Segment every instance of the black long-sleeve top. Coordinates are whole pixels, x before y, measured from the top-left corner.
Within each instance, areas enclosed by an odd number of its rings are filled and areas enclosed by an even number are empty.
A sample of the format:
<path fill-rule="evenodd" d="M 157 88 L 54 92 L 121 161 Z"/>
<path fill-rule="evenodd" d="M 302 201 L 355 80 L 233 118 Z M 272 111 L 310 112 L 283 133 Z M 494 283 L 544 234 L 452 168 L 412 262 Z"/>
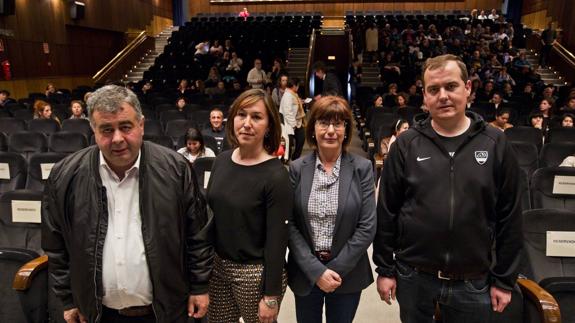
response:
<path fill-rule="evenodd" d="M 255 165 L 249 166 L 240 165 L 232 161 L 231 157 L 233 150 L 229 150 L 221 153 L 217 158 L 212 169 L 207 193 L 208 203 L 214 213 L 216 237 L 215 245 L 217 254 L 222 258 L 236 262 L 249 264 L 260 263 L 264 264 L 263 289 L 264 295 L 277 296 L 281 294 L 282 288 L 282 273 L 285 263 L 285 257 L 288 239 L 288 216 L 292 213 L 293 195 L 287 171 L 278 159 L 271 159 Z"/>

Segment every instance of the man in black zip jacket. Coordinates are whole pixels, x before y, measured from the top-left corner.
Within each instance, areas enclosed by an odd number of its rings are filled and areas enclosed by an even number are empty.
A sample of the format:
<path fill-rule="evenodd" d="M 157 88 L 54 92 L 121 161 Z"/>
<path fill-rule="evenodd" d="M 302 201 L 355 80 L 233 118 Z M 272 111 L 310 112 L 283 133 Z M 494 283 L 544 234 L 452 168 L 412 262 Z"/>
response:
<path fill-rule="evenodd" d="M 64 310 L 63 316 L 67 323 L 86 322 L 159 323 L 188 322 L 190 316 L 198 318 L 206 314 L 209 301 L 208 286 L 214 252 L 212 245 L 212 221 L 207 212 L 206 204 L 201 194 L 192 168 L 182 156 L 171 150 L 149 142 L 143 142 L 144 120 L 138 99 L 132 91 L 110 84 L 93 93 L 88 101 L 89 116 L 97 144 L 75 153 L 55 165 L 47 181 L 42 207 L 42 246 L 49 258 L 49 273 L 54 292 L 62 302 Z"/>
<path fill-rule="evenodd" d="M 501 131 L 488 126 L 477 114 L 465 111 L 467 98 L 470 94 L 471 86 L 464 63 L 456 56 L 445 55 L 428 59 L 424 67 L 424 97 L 430 116 L 399 136 L 388 155 L 381 182 L 378 200 L 378 228 L 374 243 L 374 261 L 378 272 L 377 286 L 381 298 L 389 304 L 397 294 L 402 322 L 432 322 L 436 301 L 439 305 L 444 322 L 487 322 L 492 311 L 502 312 L 511 299 L 511 291 L 516 281 L 520 252 L 522 247 L 519 167 L 509 144 Z M 495 243 L 496 249 L 492 258 L 492 247 Z"/>

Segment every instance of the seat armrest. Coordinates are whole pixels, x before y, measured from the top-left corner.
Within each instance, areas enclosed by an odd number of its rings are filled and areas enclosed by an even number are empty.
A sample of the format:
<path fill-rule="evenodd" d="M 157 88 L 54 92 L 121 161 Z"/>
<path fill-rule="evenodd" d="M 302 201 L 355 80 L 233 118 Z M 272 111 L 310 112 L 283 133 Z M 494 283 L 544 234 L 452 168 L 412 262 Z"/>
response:
<path fill-rule="evenodd" d="M 559 306 L 553 296 L 533 281 L 525 278 L 519 278 L 517 282 L 523 294 L 536 305 L 536 306 L 544 323 L 550 322 L 559 323 L 561 322 L 561 318 Z"/>
<path fill-rule="evenodd" d="M 21 267 L 16 274 L 14 278 L 13 286 L 12 286 L 14 290 L 22 291 L 26 291 L 30 287 L 35 276 L 43 269 L 47 268 L 48 262 L 48 256 L 44 255 L 30 261 Z"/>

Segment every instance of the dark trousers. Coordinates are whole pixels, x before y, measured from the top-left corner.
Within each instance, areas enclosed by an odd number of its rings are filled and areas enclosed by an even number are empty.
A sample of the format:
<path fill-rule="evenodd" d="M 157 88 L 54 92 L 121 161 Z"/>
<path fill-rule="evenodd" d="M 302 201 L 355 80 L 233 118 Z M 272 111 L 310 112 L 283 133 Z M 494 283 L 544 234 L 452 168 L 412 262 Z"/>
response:
<path fill-rule="evenodd" d="M 111 309 L 103 306 L 102 318 L 101 318 L 100 322 L 111 323 L 154 323 L 156 322 L 154 314 L 138 317 L 131 317 L 120 315 L 117 310 Z"/>
<path fill-rule="evenodd" d="M 304 126 L 299 128 L 295 128 L 294 131 L 294 136 L 290 135 L 290 141 L 294 141 L 295 142 L 295 146 L 291 155 L 291 160 L 295 160 L 299 158 L 301 156 L 303 149 L 305 141 L 305 130 Z"/>
<path fill-rule="evenodd" d="M 322 323 L 323 306 L 325 301 L 326 315 L 326 323 L 352 323 L 360 300 L 361 292 L 343 294 L 325 293 L 315 285 L 309 295 L 303 296 L 295 296 L 297 322 L 302 323 Z"/>
<path fill-rule="evenodd" d="M 447 323 L 453 322 L 462 323 L 479 323 L 488 322 L 492 312 L 490 297 L 490 288 L 488 276 L 475 280 L 443 280 L 430 274 L 418 272 L 405 264 L 397 262 L 397 289 L 396 293 L 400 309 L 400 316 L 402 323 L 415 323 L 434 322 L 435 302 L 439 304 L 442 322 Z"/>
<path fill-rule="evenodd" d="M 553 47 L 553 45 L 543 45 L 541 49 L 540 55 L 539 64 L 541 67 L 548 67 L 549 57 Z"/>

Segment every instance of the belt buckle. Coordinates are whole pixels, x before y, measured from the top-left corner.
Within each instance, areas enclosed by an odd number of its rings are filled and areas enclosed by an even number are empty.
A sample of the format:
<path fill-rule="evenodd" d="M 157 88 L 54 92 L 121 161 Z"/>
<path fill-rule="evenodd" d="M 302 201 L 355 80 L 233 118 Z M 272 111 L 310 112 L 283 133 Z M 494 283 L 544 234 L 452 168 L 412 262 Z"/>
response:
<path fill-rule="evenodd" d="M 444 277 L 442 272 L 440 269 L 437 273 L 437 277 L 442 280 L 448 280 L 448 281 L 452 279 L 450 278 L 445 276 Z"/>

